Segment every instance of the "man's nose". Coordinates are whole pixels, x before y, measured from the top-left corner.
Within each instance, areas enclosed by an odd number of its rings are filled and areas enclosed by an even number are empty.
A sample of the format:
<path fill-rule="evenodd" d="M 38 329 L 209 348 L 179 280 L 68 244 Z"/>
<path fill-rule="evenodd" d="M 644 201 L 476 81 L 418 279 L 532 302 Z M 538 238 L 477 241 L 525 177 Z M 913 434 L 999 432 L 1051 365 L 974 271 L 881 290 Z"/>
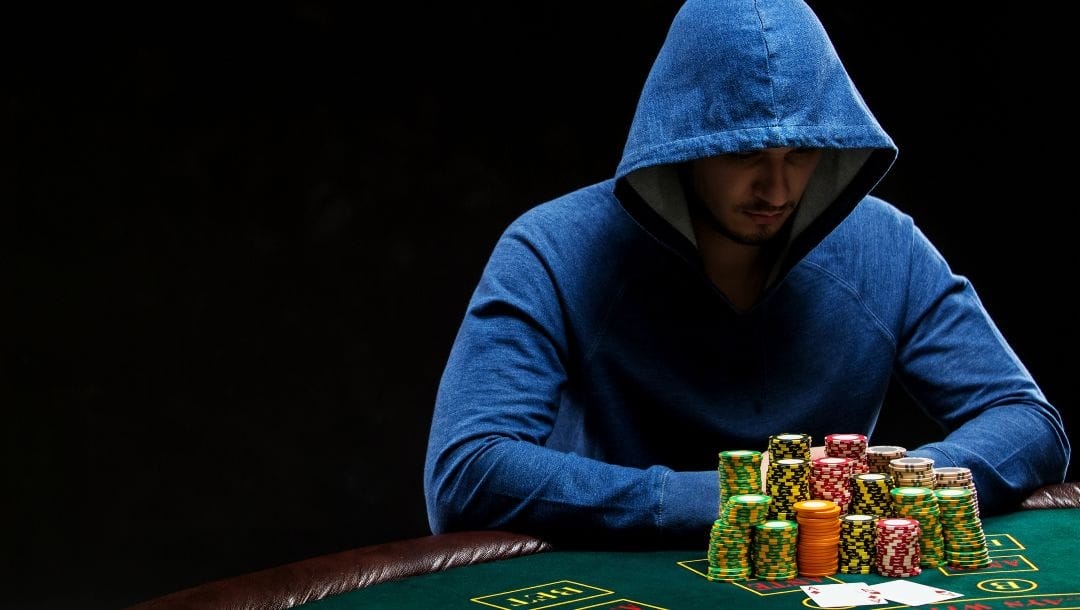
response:
<path fill-rule="evenodd" d="M 755 195 L 762 200 L 776 206 L 786 205 L 790 199 L 790 186 L 783 159 L 769 160 L 761 165 L 755 184 Z"/>

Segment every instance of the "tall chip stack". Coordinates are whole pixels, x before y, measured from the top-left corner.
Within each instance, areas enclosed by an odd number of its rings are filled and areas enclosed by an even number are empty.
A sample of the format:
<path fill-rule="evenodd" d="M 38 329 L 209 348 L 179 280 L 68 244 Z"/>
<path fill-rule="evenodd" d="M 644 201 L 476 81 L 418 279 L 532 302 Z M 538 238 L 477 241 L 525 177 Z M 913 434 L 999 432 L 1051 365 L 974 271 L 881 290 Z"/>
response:
<path fill-rule="evenodd" d="M 801 433 L 782 433 L 769 436 L 766 449 L 770 458 L 766 476 L 765 492 L 774 498 L 770 510 L 770 519 L 779 520 L 794 520 L 793 503 L 811 498 L 810 487 L 810 472 L 812 436 Z"/>
<path fill-rule="evenodd" d="M 978 515 L 974 495 L 971 490 L 964 488 L 942 488 L 934 491 L 939 504 L 945 549 L 945 562 L 952 567 L 971 569 L 985 567 L 991 563 L 981 520 Z"/>

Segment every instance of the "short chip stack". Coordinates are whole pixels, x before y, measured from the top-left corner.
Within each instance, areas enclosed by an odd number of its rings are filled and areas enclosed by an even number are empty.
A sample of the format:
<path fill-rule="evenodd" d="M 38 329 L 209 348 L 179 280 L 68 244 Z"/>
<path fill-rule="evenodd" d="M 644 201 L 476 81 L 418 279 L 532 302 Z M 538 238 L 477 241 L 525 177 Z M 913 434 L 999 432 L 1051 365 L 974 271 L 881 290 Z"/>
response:
<path fill-rule="evenodd" d="M 794 578 L 798 575 L 797 554 L 798 526 L 794 520 L 770 520 L 755 526 L 752 555 L 753 571 L 754 577 L 765 580 L 786 580 Z"/>
<path fill-rule="evenodd" d="M 934 459 L 919 457 L 904 457 L 891 460 L 889 466 L 893 487 L 924 487 L 932 489 L 935 487 Z"/>
<path fill-rule="evenodd" d="M 875 543 L 876 519 L 873 515 L 857 514 L 850 514 L 842 517 L 841 522 L 839 552 L 839 572 L 846 574 L 869 574 L 873 571 L 876 558 Z"/>
<path fill-rule="evenodd" d="M 840 539 L 840 507 L 834 501 L 813 499 L 799 502 L 794 505 L 799 531 L 797 553 L 798 573 L 803 576 L 829 576 L 838 572 L 838 551 Z"/>
<path fill-rule="evenodd" d="M 720 451 L 718 469 L 719 497 L 718 511 L 723 509 L 728 498 L 740 494 L 762 494 L 761 467 L 762 455 L 760 451 L 744 450 Z"/>
<path fill-rule="evenodd" d="M 917 520 L 905 518 L 890 518 L 877 520 L 875 572 L 886 577 L 912 577 L 921 573 L 920 558 L 920 525 Z"/>
<path fill-rule="evenodd" d="M 941 566 L 945 561 L 943 532 L 939 517 L 940 513 L 938 502 L 933 489 L 925 487 L 894 487 L 891 491 L 897 517 L 915 519 L 920 523 L 920 566 L 935 568 Z"/>
<path fill-rule="evenodd" d="M 835 457 L 850 458 L 852 462 L 852 474 L 860 474 L 870 472 L 867 453 L 867 437 L 862 434 L 830 434 L 825 437 L 825 452 L 828 457 Z"/>
<path fill-rule="evenodd" d="M 869 472 L 891 475 L 891 471 L 889 465 L 892 460 L 906 457 L 907 449 L 901 446 L 879 445 L 867 447 L 866 453 L 869 468 Z"/>
<path fill-rule="evenodd" d="M 984 533 L 975 502 L 974 495 L 971 490 L 964 488 L 943 488 L 934 491 L 939 505 L 945 548 L 945 559 L 948 566 L 966 568 L 978 568 L 987 566 L 991 563 Z"/>

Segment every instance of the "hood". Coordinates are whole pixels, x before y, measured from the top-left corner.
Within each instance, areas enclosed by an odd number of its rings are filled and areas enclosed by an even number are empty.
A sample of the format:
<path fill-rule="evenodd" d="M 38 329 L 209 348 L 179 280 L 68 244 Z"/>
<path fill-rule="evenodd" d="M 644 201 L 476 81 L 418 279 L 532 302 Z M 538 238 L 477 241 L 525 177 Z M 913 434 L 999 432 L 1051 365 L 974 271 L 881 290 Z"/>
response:
<path fill-rule="evenodd" d="M 618 196 L 630 213 L 670 246 L 697 258 L 695 239 L 676 164 L 703 157 L 770 147 L 818 147 L 826 150 L 793 217 L 784 248 L 770 279 L 774 280 L 824 238 L 882 178 L 894 162 L 898 150 L 859 95 L 818 18 L 802 0 L 689 0 L 680 8 L 644 84 L 616 176 Z"/>

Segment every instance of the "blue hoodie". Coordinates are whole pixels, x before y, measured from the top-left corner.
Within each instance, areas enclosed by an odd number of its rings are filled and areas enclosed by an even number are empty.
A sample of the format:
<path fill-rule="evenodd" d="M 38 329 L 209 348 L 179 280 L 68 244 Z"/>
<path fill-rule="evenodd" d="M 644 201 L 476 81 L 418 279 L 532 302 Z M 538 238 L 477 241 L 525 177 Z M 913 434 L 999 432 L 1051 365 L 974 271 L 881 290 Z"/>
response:
<path fill-rule="evenodd" d="M 557 540 L 700 545 L 718 511 L 718 451 L 734 449 L 765 450 L 769 434 L 808 433 L 818 445 L 835 432 L 872 434 L 892 375 L 948 433 L 944 439 L 909 451 L 944 466 L 970 467 L 984 511 L 1005 510 L 1039 485 L 1062 481 L 1071 451 L 1059 417 L 985 311 L 967 278 L 957 275 L 907 215 L 869 193 L 895 161 L 896 148 L 859 96 L 814 13 L 799 0 L 690 0 L 680 9 L 645 83 L 620 164 L 612 178 L 532 208 L 512 223 L 499 239 L 470 302 L 441 380 L 430 432 L 424 480 L 431 530 L 506 529 Z M 765 292 L 753 308 L 739 312 L 709 280 L 697 249 L 677 165 L 692 159 L 765 147 L 815 147 L 827 149 L 793 217 Z"/>

